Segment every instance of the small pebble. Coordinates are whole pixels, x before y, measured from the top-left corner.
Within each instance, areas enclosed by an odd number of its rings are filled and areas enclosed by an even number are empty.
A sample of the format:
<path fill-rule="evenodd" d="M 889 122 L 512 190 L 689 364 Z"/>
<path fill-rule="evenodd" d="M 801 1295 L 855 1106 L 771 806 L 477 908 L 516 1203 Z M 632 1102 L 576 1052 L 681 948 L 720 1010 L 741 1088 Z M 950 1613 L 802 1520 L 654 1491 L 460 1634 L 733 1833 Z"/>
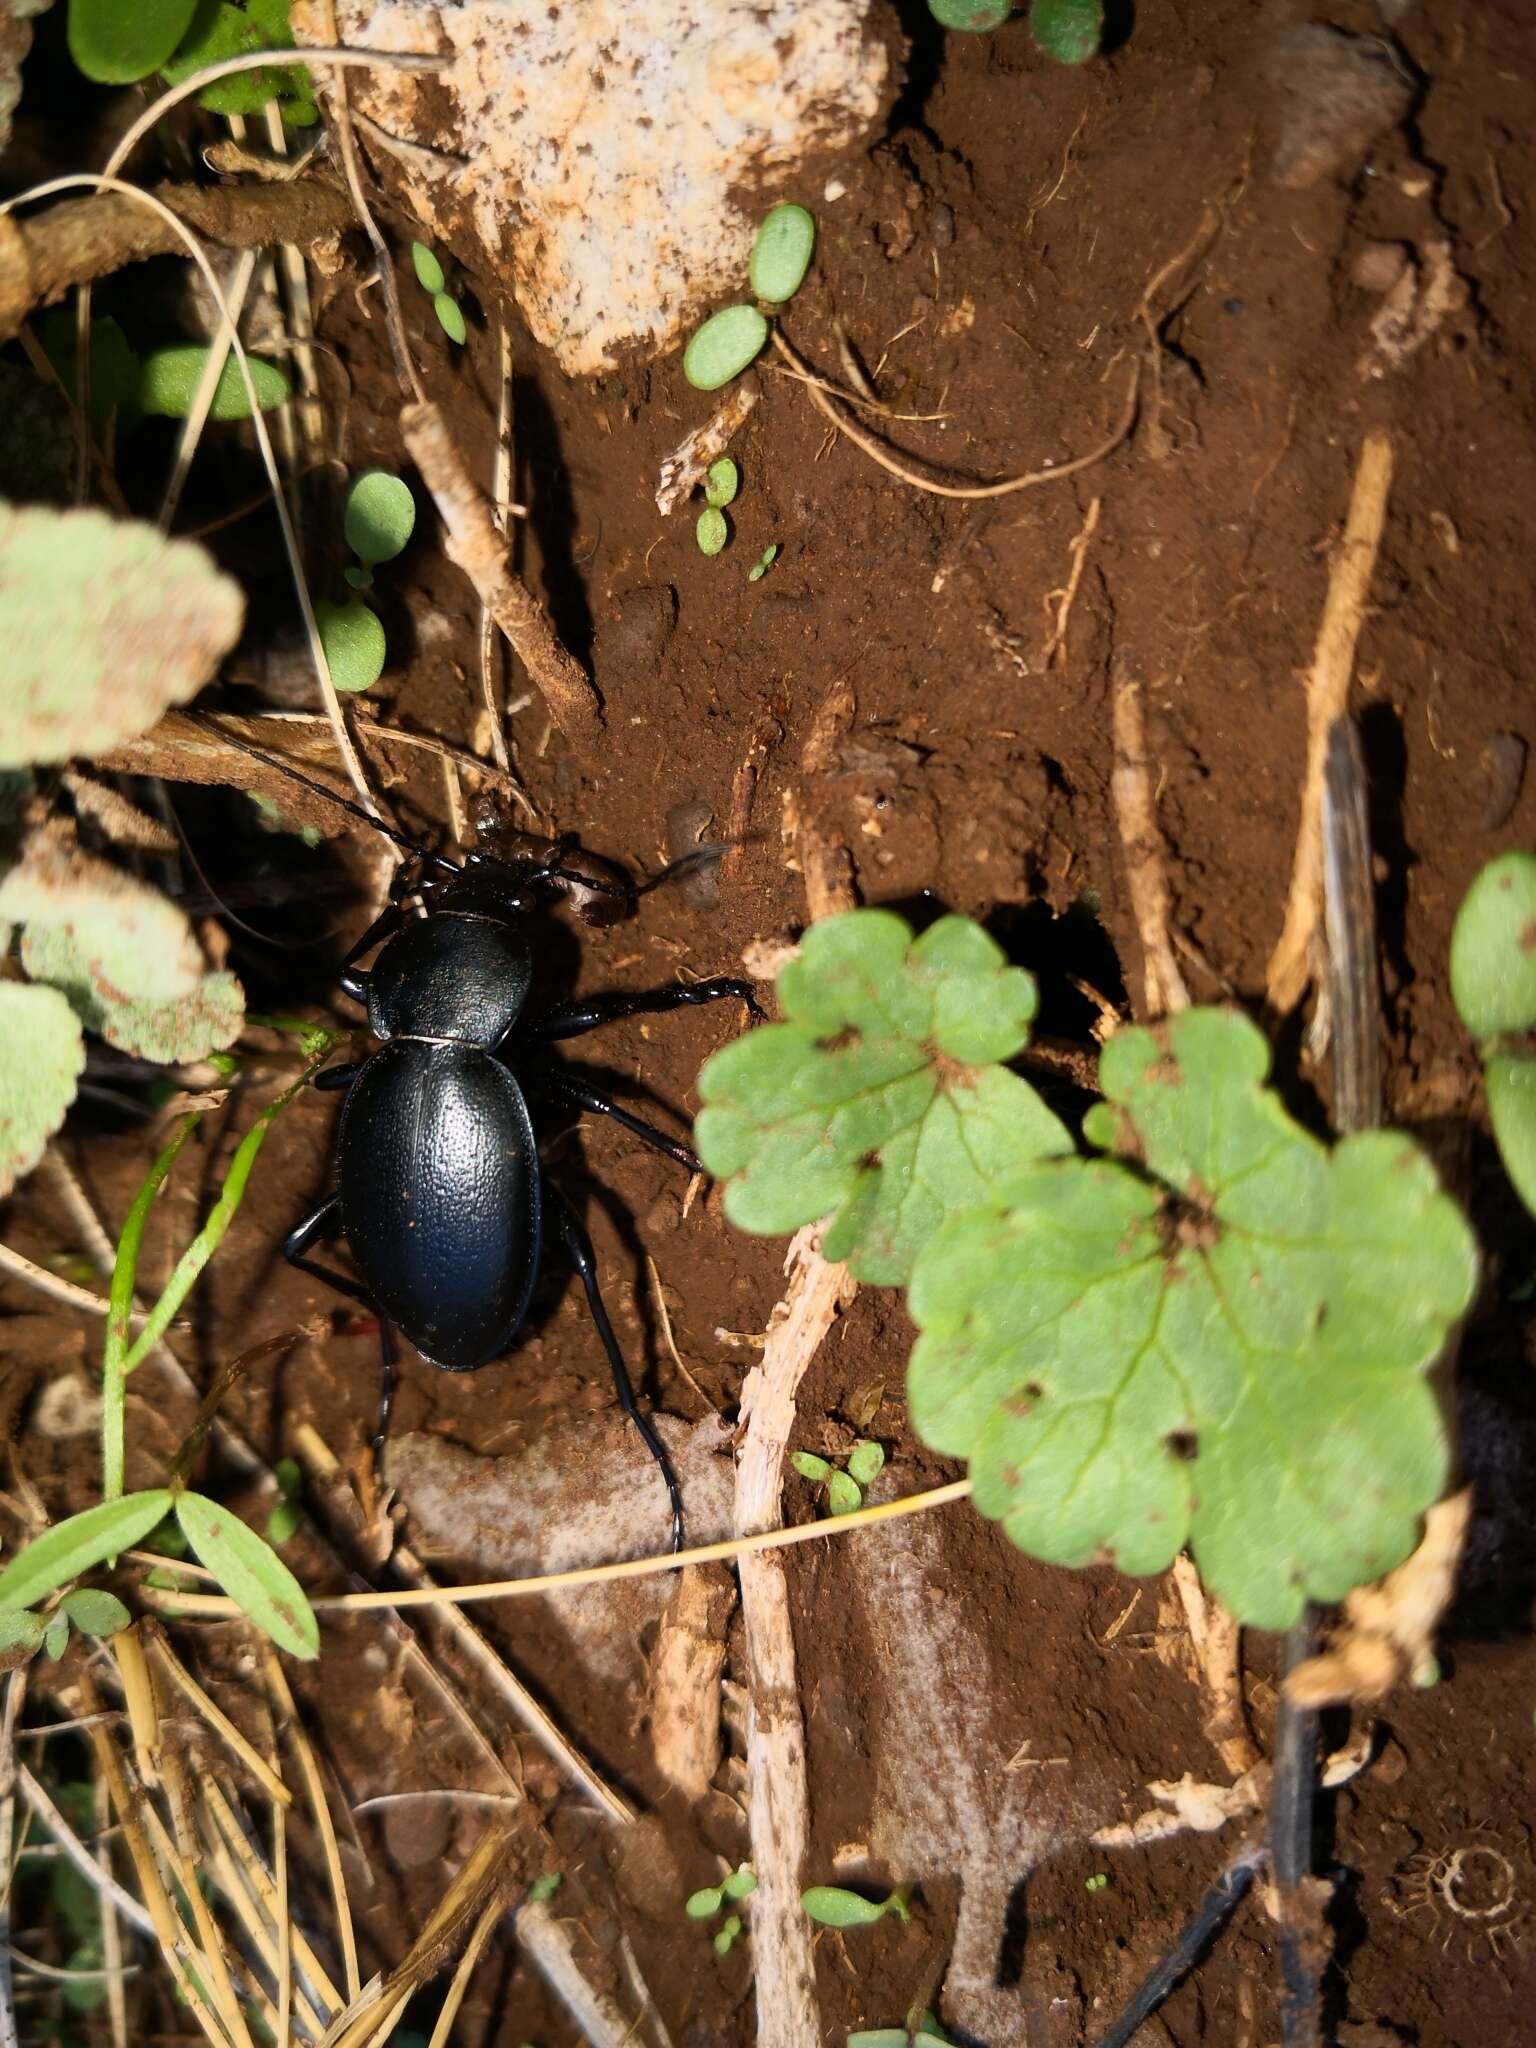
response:
<path fill-rule="evenodd" d="M 1373 241 L 1365 244 L 1355 253 L 1349 268 L 1350 279 L 1360 289 L 1384 296 L 1395 287 L 1403 276 L 1408 259 L 1401 245 L 1382 241 Z"/>
<path fill-rule="evenodd" d="M 956 222 L 954 211 L 948 204 L 940 202 L 930 207 L 928 215 L 928 229 L 930 241 L 935 248 L 943 249 L 951 246 L 955 240 Z"/>
<path fill-rule="evenodd" d="M 1481 750 L 1480 761 L 1484 776 L 1487 795 L 1479 821 L 1480 829 L 1494 832 L 1507 823 L 1518 801 L 1524 779 L 1528 755 L 1527 743 L 1520 735 L 1508 731 L 1492 733 Z"/>
<path fill-rule="evenodd" d="M 1289 189 L 1304 189 L 1333 174 L 1352 175 L 1362 163 L 1373 144 L 1405 119 L 1415 99 L 1413 83 L 1381 37 L 1351 35 L 1323 24 L 1302 22 L 1287 26 L 1273 38 L 1264 69 L 1275 98 L 1279 133 L 1272 164 L 1274 182 Z"/>

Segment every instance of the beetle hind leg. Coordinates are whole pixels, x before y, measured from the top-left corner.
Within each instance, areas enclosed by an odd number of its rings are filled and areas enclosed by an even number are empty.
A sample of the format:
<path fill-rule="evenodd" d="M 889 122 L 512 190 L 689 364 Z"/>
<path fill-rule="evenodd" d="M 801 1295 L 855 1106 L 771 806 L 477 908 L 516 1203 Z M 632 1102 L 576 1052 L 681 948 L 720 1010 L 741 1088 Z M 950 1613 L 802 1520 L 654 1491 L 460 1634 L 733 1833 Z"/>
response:
<path fill-rule="evenodd" d="M 666 1449 L 652 1423 L 638 1405 L 630 1376 L 600 1293 L 593 1245 L 582 1221 L 567 1197 L 546 1178 L 543 1185 L 549 1199 L 546 1214 L 583 1286 L 590 1313 L 608 1359 L 621 1409 L 634 1424 L 661 1473 L 667 1488 L 672 1514 L 672 1547 L 675 1553 L 683 1549 L 683 1504 L 679 1483 Z"/>
<path fill-rule="evenodd" d="M 312 1245 L 335 1236 L 340 1224 L 340 1196 L 332 1195 L 293 1228 L 282 1243 L 283 1256 L 290 1264 L 362 1306 L 378 1321 L 381 1359 L 380 1391 L 372 1446 L 375 1474 L 383 1486 L 383 1453 L 391 1415 L 396 1378 L 393 1338 L 390 1324 L 368 1292 L 359 1283 L 307 1255 Z"/>

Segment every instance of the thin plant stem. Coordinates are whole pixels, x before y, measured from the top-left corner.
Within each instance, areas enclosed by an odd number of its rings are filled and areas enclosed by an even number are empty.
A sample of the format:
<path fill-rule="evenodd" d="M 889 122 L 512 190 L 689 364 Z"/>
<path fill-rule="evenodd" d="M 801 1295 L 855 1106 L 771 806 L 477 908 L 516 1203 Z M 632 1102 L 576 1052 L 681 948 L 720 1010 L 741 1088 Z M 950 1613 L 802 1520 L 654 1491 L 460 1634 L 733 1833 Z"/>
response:
<path fill-rule="evenodd" d="M 199 1111 L 188 1114 L 152 1165 L 133 1202 L 119 1240 L 111 1278 L 103 1361 L 103 1397 L 102 1428 L 104 1501 L 118 1499 L 123 1493 L 125 1380 L 131 1369 L 130 1336 L 138 1259 L 150 1209 L 179 1154 L 202 1118 Z M 156 1338 L 162 1336 L 174 1313 L 174 1308 L 155 1329 Z M 140 1343 L 134 1347 L 140 1357 L 148 1347 Z"/>
<path fill-rule="evenodd" d="M 226 1233 L 242 1201 L 255 1161 L 276 1116 L 309 1082 L 332 1048 L 328 1037 L 325 1048 L 308 1065 L 299 1078 L 262 1112 L 240 1143 L 218 1197 L 205 1224 L 183 1254 L 122 1365 L 124 1377 L 137 1368 L 152 1345 L 169 1326 Z"/>

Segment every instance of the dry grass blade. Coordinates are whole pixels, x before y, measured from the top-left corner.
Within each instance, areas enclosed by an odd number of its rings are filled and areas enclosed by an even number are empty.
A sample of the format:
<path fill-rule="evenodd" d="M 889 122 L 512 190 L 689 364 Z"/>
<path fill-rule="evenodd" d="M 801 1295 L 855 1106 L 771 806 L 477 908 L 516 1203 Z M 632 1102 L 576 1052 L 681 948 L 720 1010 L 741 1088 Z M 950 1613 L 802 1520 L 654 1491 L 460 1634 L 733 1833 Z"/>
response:
<path fill-rule="evenodd" d="M 456 1968 L 427 2048 L 446 2048 L 475 1967 L 504 1909 L 503 1902 L 494 1896 L 484 1908 Z"/>
<path fill-rule="evenodd" d="M 298 1757 L 311 1816 L 321 1840 L 334 1904 L 338 1938 L 341 1944 L 349 2002 L 357 2000 L 361 1986 L 355 1934 L 335 1830 L 317 1757 L 300 1720 L 290 1688 L 275 1653 L 264 1645 L 262 1656 L 263 1670 L 280 1731 L 288 1733 Z"/>
<path fill-rule="evenodd" d="M 285 1806 L 291 1804 L 292 1792 L 228 1716 L 203 1689 L 174 1652 L 163 1630 L 157 1623 L 141 1624 L 145 1637 L 167 1675 L 188 1700 L 205 1723 L 215 1731 L 257 1780 L 272 1799 Z"/>
<path fill-rule="evenodd" d="M 215 1920 L 198 1878 L 202 1857 L 193 1817 L 192 1799 L 181 1757 L 172 1747 L 165 1748 L 162 1759 L 166 1790 L 171 1814 L 176 1868 L 180 1891 L 190 1905 L 208 1971 L 207 1982 L 211 1996 L 229 2037 L 242 2048 L 256 2048 L 231 1978 L 222 1932 Z"/>
<path fill-rule="evenodd" d="M 128 2048 L 127 2003 L 124 1981 L 124 1944 L 116 1906 L 108 1888 L 116 1889 L 112 1871 L 112 1850 L 110 1841 L 104 1838 L 110 1822 L 110 1800 L 106 1784 L 98 1777 L 93 1784 L 94 1816 L 99 1839 L 93 1860 L 100 1877 L 98 1895 L 99 1927 L 102 1959 L 107 1972 L 108 2019 L 113 2048 Z"/>
<path fill-rule="evenodd" d="M 180 503 L 182 492 L 215 399 L 215 394 L 235 337 L 257 264 L 257 251 L 247 250 L 241 253 L 227 288 L 227 301 L 206 355 L 189 410 L 184 418 L 171 473 L 163 497 L 157 521 L 162 531 L 168 533 Z"/>
<path fill-rule="evenodd" d="M 26 1803 L 83 1877 L 94 1886 L 118 1913 L 140 1932 L 153 1936 L 157 1930 L 149 1912 L 129 1895 L 111 1875 L 109 1862 L 105 1867 L 92 1857 L 90 1850 L 79 1840 L 45 1790 L 27 1766 L 18 1765 L 17 1787 Z"/>
<path fill-rule="evenodd" d="M 158 1709 L 138 1626 L 130 1626 L 112 1638 L 112 1649 L 122 1686 L 139 1776 L 146 1789 L 156 1789 L 160 1783 L 160 1733 Z"/>
<path fill-rule="evenodd" d="M 301 1990 L 296 2007 L 301 2020 L 312 2020 L 315 2034 L 343 2004 L 342 1996 L 300 1929 L 291 1925 L 286 1890 L 257 1858 L 224 1792 L 214 1779 L 203 1785 L 204 1805 L 214 1825 L 204 1830 L 224 1893 L 235 1903 L 246 1894 L 260 1907 L 259 1915 L 241 1917 L 261 1948 L 268 1967 L 275 1970 L 281 1947 L 286 1943 L 314 1997 L 312 2003 Z M 262 1938 L 254 1935 L 256 1925 L 265 1928 Z M 282 1930 L 281 1938 L 270 1930 Z"/>
<path fill-rule="evenodd" d="M 506 537 L 508 514 L 506 510 L 512 494 L 512 439 L 513 365 L 511 337 L 504 312 L 497 318 L 497 337 L 499 384 L 496 449 L 492 496 L 492 519 L 498 531 Z M 497 767 L 504 773 L 511 773 L 504 719 L 497 700 L 496 623 L 490 608 L 482 599 L 479 626 L 479 671 L 488 742 Z"/>

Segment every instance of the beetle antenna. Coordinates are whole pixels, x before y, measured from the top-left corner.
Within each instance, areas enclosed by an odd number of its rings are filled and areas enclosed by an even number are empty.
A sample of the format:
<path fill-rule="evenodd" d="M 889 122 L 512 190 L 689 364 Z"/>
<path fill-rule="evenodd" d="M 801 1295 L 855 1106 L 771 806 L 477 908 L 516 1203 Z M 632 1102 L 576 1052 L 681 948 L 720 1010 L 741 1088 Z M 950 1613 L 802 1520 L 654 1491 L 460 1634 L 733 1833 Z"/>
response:
<path fill-rule="evenodd" d="M 277 755 L 269 752 L 238 736 L 206 713 L 190 710 L 184 714 L 219 740 L 260 761 L 386 837 L 397 846 L 429 864 L 456 874 L 462 872 L 458 864 L 439 854 L 431 852 L 361 806 L 300 771 Z"/>

